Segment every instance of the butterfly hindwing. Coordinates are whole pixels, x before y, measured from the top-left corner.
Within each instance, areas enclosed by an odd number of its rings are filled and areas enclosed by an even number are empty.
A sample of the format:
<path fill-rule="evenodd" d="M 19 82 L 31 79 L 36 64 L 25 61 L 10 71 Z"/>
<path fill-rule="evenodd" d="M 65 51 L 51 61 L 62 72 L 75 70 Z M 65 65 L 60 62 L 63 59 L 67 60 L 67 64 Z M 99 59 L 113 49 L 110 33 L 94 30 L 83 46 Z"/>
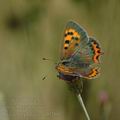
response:
<path fill-rule="evenodd" d="M 62 65 L 58 68 L 58 71 L 64 73 L 64 75 L 71 76 L 76 76 L 88 79 L 92 79 L 96 77 L 100 74 L 99 69 L 98 67 L 94 67 L 88 66 L 90 67 L 77 68 L 73 67 L 69 67 Z"/>
<path fill-rule="evenodd" d="M 99 56 L 102 54 L 101 49 L 99 44 L 95 38 L 89 38 L 89 42 L 85 45 L 87 46 L 83 46 L 85 47 L 81 49 L 79 47 L 79 49 L 75 51 L 74 55 L 70 58 L 71 63 L 72 63 L 74 64 L 70 64 L 74 67 L 80 67 L 80 68 L 84 67 L 88 67 L 90 65 L 94 64 L 98 64 L 99 62 Z"/>
<path fill-rule="evenodd" d="M 99 56 L 100 56 L 102 52 L 101 53 L 101 49 L 98 42 L 93 38 L 89 38 L 89 41 L 84 48 L 76 50 L 76 51 L 72 57 L 70 58 L 69 59 L 70 62 L 69 62 L 68 66 L 73 68 L 77 70 L 74 71 L 76 71 L 76 75 L 77 73 L 78 75 L 88 79 L 91 79 L 97 76 L 98 76 L 99 72 L 98 68 L 94 67 L 90 67 L 94 65 L 93 64 L 97 65 L 99 62 Z"/>
<path fill-rule="evenodd" d="M 64 34 L 63 48 L 62 52 L 61 59 L 66 59 L 72 56 L 72 54 L 77 50 L 75 49 L 79 49 L 80 48 L 80 44 L 82 44 L 83 47 L 85 43 L 86 45 L 88 41 L 88 39 L 87 34 L 83 28 L 81 27 L 76 23 L 72 21 L 69 21 L 66 26 Z"/>
<path fill-rule="evenodd" d="M 101 52 L 101 48 L 100 45 L 96 39 L 95 41 L 95 39 L 90 37 L 89 40 L 89 44 L 91 45 L 89 45 L 91 49 L 92 55 L 93 64 L 94 63 L 99 63 L 99 56 L 104 53 Z"/>
<path fill-rule="evenodd" d="M 92 79 L 97 77 L 100 73 L 99 68 L 97 67 L 90 67 L 82 71 L 80 68 L 78 75 L 79 73 L 79 76 L 87 79 Z"/>

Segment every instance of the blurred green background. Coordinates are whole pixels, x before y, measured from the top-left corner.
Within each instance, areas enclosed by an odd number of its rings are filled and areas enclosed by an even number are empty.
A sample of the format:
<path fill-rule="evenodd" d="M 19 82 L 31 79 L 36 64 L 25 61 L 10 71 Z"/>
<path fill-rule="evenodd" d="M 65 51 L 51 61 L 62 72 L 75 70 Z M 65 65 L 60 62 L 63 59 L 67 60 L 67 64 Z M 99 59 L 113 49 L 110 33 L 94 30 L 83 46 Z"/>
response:
<path fill-rule="evenodd" d="M 57 73 L 55 69 L 55 65 L 51 62 L 42 61 L 43 57 L 49 58 L 55 60 L 53 61 L 58 61 L 60 56 L 60 49 L 61 43 L 63 39 L 63 34 L 64 28 L 66 24 L 69 20 L 73 20 L 77 22 L 87 30 L 89 35 L 96 37 L 100 41 L 104 54 L 101 60 L 101 74 L 99 78 L 91 81 L 86 81 L 84 87 L 84 98 L 85 104 L 89 113 L 91 120 L 120 120 L 120 97 L 119 93 L 120 89 L 120 81 L 119 77 L 120 71 L 120 37 L 119 39 L 120 31 L 120 0 L 0 0 L 0 120 L 75 120 L 85 120 L 85 116 L 80 105 L 76 97 L 68 88 L 68 87 L 64 81 L 60 80 L 56 77 Z M 47 75 L 46 79 L 42 81 L 42 78 Z"/>

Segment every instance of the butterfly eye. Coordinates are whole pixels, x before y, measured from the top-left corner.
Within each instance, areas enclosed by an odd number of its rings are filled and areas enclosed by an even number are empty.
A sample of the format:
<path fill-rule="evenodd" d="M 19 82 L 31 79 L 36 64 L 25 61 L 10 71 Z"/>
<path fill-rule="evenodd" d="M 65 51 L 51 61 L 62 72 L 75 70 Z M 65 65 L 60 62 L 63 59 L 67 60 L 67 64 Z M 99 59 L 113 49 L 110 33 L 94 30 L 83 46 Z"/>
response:
<path fill-rule="evenodd" d="M 62 64 L 65 65 L 69 63 L 68 61 L 63 61 Z"/>

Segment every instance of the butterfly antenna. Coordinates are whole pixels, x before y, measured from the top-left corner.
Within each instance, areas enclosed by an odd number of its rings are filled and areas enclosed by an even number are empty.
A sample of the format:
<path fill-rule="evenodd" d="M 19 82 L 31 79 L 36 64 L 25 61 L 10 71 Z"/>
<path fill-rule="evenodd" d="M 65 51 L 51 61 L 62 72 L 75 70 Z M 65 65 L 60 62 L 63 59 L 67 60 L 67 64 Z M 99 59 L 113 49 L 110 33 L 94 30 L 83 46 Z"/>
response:
<path fill-rule="evenodd" d="M 44 58 L 41 59 L 44 60 L 48 60 L 50 59 Z"/>
<path fill-rule="evenodd" d="M 46 76 L 45 76 L 41 79 L 44 80 L 48 77 Z"/>
<path fill-rule="evenodd" d="M 56 65 L 57 65 L 56 61 L 55 63 L 54 60 L 46 58 L 42 58 L 42 60 L 46 61 L 50 61 Z M 47 75 L 46 75 L 42 77 L 42 80 L 45 80 L 47 77 Z M 48 74 L 48 71 L 47 72 Z"/>
<path fill-rule="evenodd" d="M 50 61 L 54 63 L 56 65 L 58 63 L 54 62 L 54 60 L 53 59 L 43 58 L 41 59 L 45 61 Z"/>

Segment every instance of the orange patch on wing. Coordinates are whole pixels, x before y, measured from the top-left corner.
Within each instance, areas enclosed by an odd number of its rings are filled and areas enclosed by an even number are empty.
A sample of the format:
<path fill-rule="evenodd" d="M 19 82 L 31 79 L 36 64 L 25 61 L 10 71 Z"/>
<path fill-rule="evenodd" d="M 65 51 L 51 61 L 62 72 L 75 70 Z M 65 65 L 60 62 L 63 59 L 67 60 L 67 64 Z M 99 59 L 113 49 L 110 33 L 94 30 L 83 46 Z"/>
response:
<path fill-rule="evenodd" d="M 92 78 L 98 75 L 99 73 L 98 68 L 93 68 L 90 73 L 88 77 L 88 78 Z"/>
<path fill-rule="evenodd" d="M 68 47 L 68 49 L 64 49 L 64 53 L 66 56 L 70 56 L 74 51 L 75 45 L 74 40 L 73 43 L 71 45 L 67 44 L 64 44 L 64 48 L 67 47 Z"/>
<path fill-rule="evenodd" d="M 73 35 L 76 37 L 80 38 L 80 36 L 78 32 L 74 32 Z"/>
<path fill-rule="evenodd" d="M 69 32 L 73 32 L 74 34 L 75 30 L 71 28 L 70 27 Z"/>
<path fill-rule="evenodd" d="M 67 35 L 65 38 L 65 40 L 71 40 L 71 35 Z"/>
<path fill-rule="evenodd" d="M 76 45 L 80 43 L 80 36 L 78 32 L 74 29 L 73 28 L 69 28 L 65 30 L 64 44 L 64 49 L 63 50 L 64 56 L 67 56 L 65 57 L 69 56 L 74 52 L 76 47 L 78 46 Z"/>
<path fill-rule="evenodd" d="M 78 34 L 77 38 L 78 36 L 78 39 L 80 39 L 80 35 Z"/>
<path fill-rule="evenodd" d="M 64 47 L 68 47 L 69 45 L 68 44 L 64 44 Z"/>
<path fill-rule="evenodd" d="M 66 31 L 65 29 L 65 34 L 69 33 L 68 32 L 68 28 Z"/>
<path fill-rule="evenodd" d="M 97 48 L 97 43 L 93 43 L 93 45 L 92 43 L 95 54 L 93 57 L 93 59 L 95 63 L 99 63 L 99 57 L 101 54 L 101 50 L 98 46 Z"/>
<path fill-rule="evenodd" d="M 70 44 L 70 49 L 74 49 L 75 48 L 75 44 L 80 42 L 78 41 L 74 41 L 76 40 L 72 41 L 72 44 Z"/>

